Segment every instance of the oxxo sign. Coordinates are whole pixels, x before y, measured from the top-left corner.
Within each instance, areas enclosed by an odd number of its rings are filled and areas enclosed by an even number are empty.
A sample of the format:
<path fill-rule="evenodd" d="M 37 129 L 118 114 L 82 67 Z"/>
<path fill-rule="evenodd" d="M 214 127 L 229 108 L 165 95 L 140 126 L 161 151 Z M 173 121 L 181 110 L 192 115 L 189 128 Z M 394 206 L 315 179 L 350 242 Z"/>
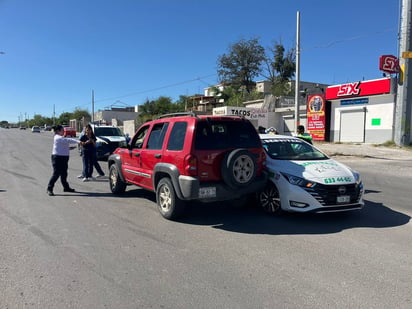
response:
<path fill-rule="evenodd" d="M 379 61 L 379 68 L 380 70 L 391 74 L 400 72 L 399 71 L 399 59 L 396 57 L 392 55 L 381 55 Z"/>
<path fill-rule="evenodd" d="M 326 95 L 325 99 L 330 100 L 346 98 L 355 97 L 366 96 L 382 94 L 386 93 L 390 93 L 391 87 L 390 89 L 391 82 L 391 78 L 384 78 L 382 79 L 373 80 L 367 81 L 361 81 L 344 84 L 333 86 L 328 87 L 326 90 Z"/>
<path fill-rule="evenodd" d="M 354 95 L 358 95 L 360 93 L 360 89 L 359 88 L 360 82 L 353 82 L 355 83 L 344 84 L 339 86 L 339 91 L 338 89 L 337 95 L 338 97 Z"/>

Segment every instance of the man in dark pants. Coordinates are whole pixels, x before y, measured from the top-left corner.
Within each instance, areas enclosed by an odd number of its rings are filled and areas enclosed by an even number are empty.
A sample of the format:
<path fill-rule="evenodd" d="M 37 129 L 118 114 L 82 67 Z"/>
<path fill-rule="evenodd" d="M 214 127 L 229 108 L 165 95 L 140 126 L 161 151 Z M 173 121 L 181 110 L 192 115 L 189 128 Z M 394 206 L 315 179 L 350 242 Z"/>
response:
<path fill-rule="evenodd" d="M 72 149 L 71 144 L 78 144 L 81 142 L 79 140 L 71 138 L 64 138 L 64 128 L 60 125 L 56 125 L 53 129 L 55 133 L 51 158 L 53 170 L 53 172 L 48 184 L 47 189 L 47 193 L 50 197 L 54 195 L 53 190 L 55 184 L 59 177 L 65 192 L 75 192 L 75 190 L 70 187 L 67 181 L 67 174 L 70 149 Z"/>

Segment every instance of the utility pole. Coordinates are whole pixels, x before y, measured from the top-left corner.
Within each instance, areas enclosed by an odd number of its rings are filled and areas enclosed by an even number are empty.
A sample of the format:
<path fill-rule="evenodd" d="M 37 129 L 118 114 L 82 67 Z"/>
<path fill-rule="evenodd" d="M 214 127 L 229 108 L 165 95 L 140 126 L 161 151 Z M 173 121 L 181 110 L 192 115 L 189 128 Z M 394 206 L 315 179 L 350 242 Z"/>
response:
<path fill-rule="evenodd" d="M 298 10 L 297 15 L 297 22 L 296 43 L 296 64 L 295 85 L 295 133 L 297 133 L 297 128 L 300 123 L 300 114 L 299 116 L 300 110 L 299 106 L 300 90 L 299 92 L 300 84 L 300 13 Z"/>
<path fill-rule="evenodd" d="M 401 73 L 398 82 L 397 96 L 396 100 L 395 115 L 394 138 L 395 143 L 399 146 L 408 146 L 411 142 L 411 121 L 412 117 L 411 113 L 412 97 L 412 65 L 411 60 L 412 56 L 411 27 L 411 0 L 402 0 L 400 34 L 399 62 Z"/>

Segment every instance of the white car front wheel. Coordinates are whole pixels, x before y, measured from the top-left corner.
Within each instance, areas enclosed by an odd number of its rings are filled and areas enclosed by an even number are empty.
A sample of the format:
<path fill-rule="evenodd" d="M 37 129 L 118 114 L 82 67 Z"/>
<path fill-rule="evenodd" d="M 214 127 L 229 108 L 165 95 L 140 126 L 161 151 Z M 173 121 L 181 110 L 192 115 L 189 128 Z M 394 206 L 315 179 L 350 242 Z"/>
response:
<path fill-rule="evenodd" d="M 275 215 L 279 215 L 282 211 L 280 197 L 279 192 L 277 188 L 274 184 L 270 183 L 268 183 L 264 190 L 258 193 L 258 200 L 259 204 L 263 209 L 266 212 Z"/>

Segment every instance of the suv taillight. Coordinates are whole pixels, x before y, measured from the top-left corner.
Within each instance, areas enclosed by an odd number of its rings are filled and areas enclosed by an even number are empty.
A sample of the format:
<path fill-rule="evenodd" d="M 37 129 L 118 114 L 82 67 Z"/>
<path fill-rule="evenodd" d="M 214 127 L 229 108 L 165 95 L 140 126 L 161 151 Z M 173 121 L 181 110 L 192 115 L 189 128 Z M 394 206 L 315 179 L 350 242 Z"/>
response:
<path fill-rule="evenodd" d="M 186 174 L 192 176 L 197 176 L 198 172 L 198 168 L 197 159 L 195 156 L 191 155 L 186 155 L 185 158 L 184 162 L 185 170 Z"/>
<path fill-rule="evenodd" d="M 265 169 L 266 166 L 266 157 L 267 157 L 265 152 L 263 150 L 262 155 L 262 162 Z"/>

